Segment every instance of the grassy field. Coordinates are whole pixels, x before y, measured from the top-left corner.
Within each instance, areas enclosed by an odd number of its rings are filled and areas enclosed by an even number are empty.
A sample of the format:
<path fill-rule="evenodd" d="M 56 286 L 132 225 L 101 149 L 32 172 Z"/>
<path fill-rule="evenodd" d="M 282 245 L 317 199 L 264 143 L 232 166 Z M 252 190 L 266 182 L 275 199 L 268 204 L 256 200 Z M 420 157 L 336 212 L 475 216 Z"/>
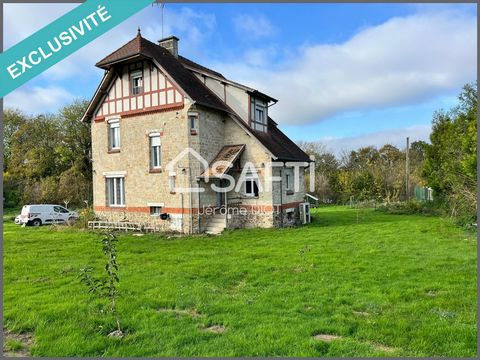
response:
<path fill-rule="evenodd" d="M 123 339 L 106 337 L 115 328 L 114 319 L 102 313 L 101 302 L 88 294 L 77 278 L 80 268 L 91 264 L 101 271 L 104 261 L 98 235 L 85 231 L 53 227 L 23 228 L 4 218 L 4 326 L 8 333 L 6 347 L 11 352 L 23 352 L 38 356 L 432 356 L 471 357 L 476 355 L 476 242 L 474 234 L 468 234 L 441 218 L 382 214 L 373 210 L 360 210 L 333 207 L 316 210 L 312 225 L 293 229 L 259 229 L 228 232 L 218 237 L 197 236 L 168 238 L 157 235 L 119 235 L 120 296 L 118 308 L 126 335 Z"/>

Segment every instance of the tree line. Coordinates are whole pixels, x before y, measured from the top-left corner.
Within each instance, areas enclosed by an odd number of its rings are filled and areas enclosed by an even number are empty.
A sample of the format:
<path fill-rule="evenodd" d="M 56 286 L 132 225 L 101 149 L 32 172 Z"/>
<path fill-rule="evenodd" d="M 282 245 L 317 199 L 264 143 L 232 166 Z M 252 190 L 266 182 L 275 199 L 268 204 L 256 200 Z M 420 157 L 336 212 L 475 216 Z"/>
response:
<path fill-rule="evenodd" d="M 300 142 L 300 146 L 310 155 L 314 155 L 316 159 L 315 195 L 324 203 L 346 203 L 350 201 L 373 201 L 387 203 L 403 201 L 414 198 L 415 187 L 429 187 L 433 189 L 434 205 L 454 217 L 463 219 L 467 222 L 476 220 L 477 200 L 477 84 L 466 84 L 458 98 L 458 103 L 453 109 L 436 111 L 433 115 L 430 142 L 414 141 L 409 148 L 409 175 L 407 188 L 406 163 L 406 148 L 400 149 L 392 145 L 387 144 L 379 148 L 368 146 L 342 153 L 338 158 L 320 142 Z"/>

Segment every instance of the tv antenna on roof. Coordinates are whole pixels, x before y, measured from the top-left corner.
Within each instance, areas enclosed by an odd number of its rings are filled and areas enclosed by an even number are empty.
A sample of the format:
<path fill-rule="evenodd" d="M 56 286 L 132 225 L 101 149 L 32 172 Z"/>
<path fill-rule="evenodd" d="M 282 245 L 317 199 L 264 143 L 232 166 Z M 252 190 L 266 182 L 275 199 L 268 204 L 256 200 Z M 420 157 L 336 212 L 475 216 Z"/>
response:
<path fill-rule="evenodd" d="M 163 40 L 164 36 L 164 9 L 165 3 L 157 0 L 153 3 L 152 2 L 152 6 L 156 4 L 156 5 L 160 5 L 161 9 L 161 37 Z"/>

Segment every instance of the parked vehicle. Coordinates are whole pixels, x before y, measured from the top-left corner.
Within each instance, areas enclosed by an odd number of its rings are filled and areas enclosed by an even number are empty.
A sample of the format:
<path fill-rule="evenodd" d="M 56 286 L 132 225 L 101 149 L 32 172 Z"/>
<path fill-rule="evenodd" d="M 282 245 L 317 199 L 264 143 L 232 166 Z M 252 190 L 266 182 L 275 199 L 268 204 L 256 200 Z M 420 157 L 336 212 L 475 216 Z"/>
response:
<path fill-rule="evenodd" d="M 23 206 L 20 217 L 20 224 L 32 225 L 33 226 L 38 226 L 50 224 L 64 223 L 74 221 L 78 218 L 78 214 L 63 207 L 59 205 L 49 204 L 41 204 L 37 205 L 27 205 Z"/>

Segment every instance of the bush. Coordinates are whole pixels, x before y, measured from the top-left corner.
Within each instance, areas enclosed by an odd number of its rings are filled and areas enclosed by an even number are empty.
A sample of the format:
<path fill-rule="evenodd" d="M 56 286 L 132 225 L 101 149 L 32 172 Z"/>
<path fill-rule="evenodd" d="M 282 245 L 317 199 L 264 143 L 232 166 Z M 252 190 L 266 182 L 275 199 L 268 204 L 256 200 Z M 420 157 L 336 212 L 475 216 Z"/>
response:
<path fill-rule="evenodd" d="M 77 222 L 76 221 L 77 226 L 85 228 L 89 227 L 88 226 L 88 222 L 96 219 L 96 215 L 91 207 L 86 207 L 81 210 L 79 214 L 79 218 Z"/>
<path fill-rule="evenodd" d="M 377 210 L 391 214 L 404 215 L 415 215 L 413 214 L 422 215 L 441 215 L 440 211 L 438 210 L 433 202 L 423 202 L 415 200 L 410 200 L 406 202 L 388 203 L 383 205 L 377 208 Z"/>

